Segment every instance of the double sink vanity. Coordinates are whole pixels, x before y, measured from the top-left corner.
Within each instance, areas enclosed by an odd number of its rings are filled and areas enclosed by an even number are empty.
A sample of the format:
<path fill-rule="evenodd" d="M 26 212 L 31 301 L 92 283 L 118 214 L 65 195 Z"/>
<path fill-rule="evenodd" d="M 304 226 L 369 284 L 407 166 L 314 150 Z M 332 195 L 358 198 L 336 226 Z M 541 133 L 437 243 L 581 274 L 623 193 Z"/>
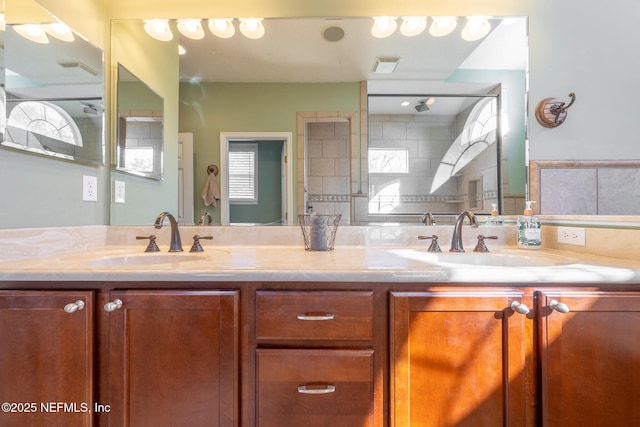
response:
<path fill-rule="evenodd" d="M 461 228 L 464 253 L 448 252 L 452 226 L 352 226 L 339 228 L 333 251 L 306 251 L 300 227 L 179 227 L 183 252 L 169 252 L 171 229 L 148 226 L 99 226 L 1 231 L 0 294 L 0 366 L 5 366 L 0 382 L 16 385 L 9 390 L 2 389 L 2 401 L 11 403 L 0 415 L 0 425 L 129 426 L 151 425 L 282 426 L 487 426 L 640 425 L 640 411 L 637 406 L 640 356 L 640 266 L 637 261 L 545 247 L 536 251 L 515 248 L 515 226 Z M 498 238 L 486 241 L 489 253 L 473 252 L 479 234 Z M 428 252 L 429 242 L 417 237 L 437 235 L 443 252 Z M 155 235 L 160 252 L 144 252 L 148 241 L 136 238 Z M 202 252 L 189 252 L 194 235 L 214 238 L 201 240 Z"/>

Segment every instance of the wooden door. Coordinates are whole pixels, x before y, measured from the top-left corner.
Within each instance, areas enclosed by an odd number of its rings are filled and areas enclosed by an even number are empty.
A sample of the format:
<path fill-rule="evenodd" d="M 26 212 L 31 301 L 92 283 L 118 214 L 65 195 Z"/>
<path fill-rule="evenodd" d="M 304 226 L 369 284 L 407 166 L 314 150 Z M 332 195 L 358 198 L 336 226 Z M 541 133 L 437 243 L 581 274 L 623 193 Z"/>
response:
<path fill-rule="evenodd" d="M 110 293 L 111 312 L 109 321 L 110 335 L 110 368 L 109 381 L 111 405 L 110 426 L 145 426 L 232 427 L 238 425 L 238 291 L 122 291 Z"/>
<path fill-rule="evenodd" d="M 526 422 L 525 407 L 525 390 L 526 316 L 509 308 L 514 300 L 521 302 L 522 294 L 518 292 L 482 292 L 475 293 L 413 292 L 407 293 L 391 292 L 391 334 L 390 338 L 391 358 L 391 426 L 396 427 L 464 427 L 524 426 Z"/>
<path fill-rule="evenodd" d="M 4 427 L 44 426 L 52 427 L 92 426 L 93 399 L 94 354 L 94 312 L 93 293 L 88 291 L 0 291 L 0 400 L 2 407 L 0 414 L 0 425 Z"/>
<path fill-rule="evenodd" d="M 542 426 L 578 427 L 593 426 L 639 426 L 640 420 L 640 292 L 593 292 L 564 291 L 560 292 L 541 292 L 536 295 L 540 317 L 539 326 L 542 403 Z M 555 302 L 565 305 L 557 309 Z"/>

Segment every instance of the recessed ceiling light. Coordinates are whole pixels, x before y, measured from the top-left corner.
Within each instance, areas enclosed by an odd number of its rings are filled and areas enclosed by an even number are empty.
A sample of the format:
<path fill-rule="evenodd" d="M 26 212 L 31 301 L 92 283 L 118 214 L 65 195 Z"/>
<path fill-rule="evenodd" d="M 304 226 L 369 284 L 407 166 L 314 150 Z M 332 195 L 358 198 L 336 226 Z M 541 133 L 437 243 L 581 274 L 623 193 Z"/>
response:
<path fill-rule="evenodd" d="M 402 101 L 401 104 L 401 106 L 405 107 L 410 105 L 410 102 L 405 100 L 406 101 Z"/>

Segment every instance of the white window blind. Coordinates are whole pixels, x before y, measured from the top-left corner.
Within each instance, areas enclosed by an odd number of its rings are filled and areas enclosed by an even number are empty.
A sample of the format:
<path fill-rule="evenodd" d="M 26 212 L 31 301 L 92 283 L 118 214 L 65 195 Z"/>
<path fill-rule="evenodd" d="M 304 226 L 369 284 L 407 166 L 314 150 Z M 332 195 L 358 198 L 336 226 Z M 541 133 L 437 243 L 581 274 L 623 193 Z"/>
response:
<path fill-rule="evenodd" d="M 229 197 L 231 202 L 238 203 L 254 204 L 258 202 L 257 191 L 257 144 L 229 144 Z"/>

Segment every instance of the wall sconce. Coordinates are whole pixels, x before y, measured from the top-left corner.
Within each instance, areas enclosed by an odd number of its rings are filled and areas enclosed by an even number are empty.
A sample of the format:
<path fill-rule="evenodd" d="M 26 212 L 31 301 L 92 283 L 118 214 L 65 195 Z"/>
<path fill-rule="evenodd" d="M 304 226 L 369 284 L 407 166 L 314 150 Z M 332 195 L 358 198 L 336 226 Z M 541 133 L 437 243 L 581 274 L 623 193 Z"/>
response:
<path fill-rule="evenodd" d="M 572 91 L 568 96 L 572 99 L 566 107 L 564 102 L 557 98 L 546 98 L 538 103 L 535 109 L 535 116 L 540 125 L 547 128 L 554 128 L 560 125 L 565 121 L 567 114 L 566 110 L 575 102 L 575 95 Z"/>
<path fill-rule="evenodd" d="M 209 30 L 216 36 L 222 38 L 228 38 L 232 37 L 235 33 L 235 28 L 232 22 L 234 20 L 231 18 L 216 18 L 214 19 L 209 19 L 208 24 Z"/>
<path fill-rule="evenodd" d="M 204 38 L 204 32 L 201 23 L 201 19 L 179 19 L 178 22 L 177 27 L 181 34 L 188 38 L 192 39 L 197 40 Z"/>
<path fill-rule="evenodd" d="M 252 39 L 258 39 L 264 36 L 265 31 L 264 27 L 262 23 L 262 18 L 240 18 L 240 32 L 246 37 Z"/>
<path fill-rule="evenodd" d="M 169 41 L 173 39 L 173 35 L 169 27 L 169 19 L 152 19 L 150 20 L 144 20 L 144 28 L 147 33 L 152 37 L 160 41 Z"/>
<path fill-rule="evenodd" d="M 73 33 L 68 26 L 60 22 L 54 22 L 56 23 L 44 24 L 43 29 L 50 35 L 62 41 L 69 42 L 74 42 L 74 37 Z"/>
<path fill-rule="evenodd" d="M 389 36 L 394 33 L 397 28 L 397 24 L 396 17 L 384 16 L 380 16 L 378 17 L 374 17 L 374 24 L 371 30 L 373 36 L 377 38 L 385 38 Z"/>

